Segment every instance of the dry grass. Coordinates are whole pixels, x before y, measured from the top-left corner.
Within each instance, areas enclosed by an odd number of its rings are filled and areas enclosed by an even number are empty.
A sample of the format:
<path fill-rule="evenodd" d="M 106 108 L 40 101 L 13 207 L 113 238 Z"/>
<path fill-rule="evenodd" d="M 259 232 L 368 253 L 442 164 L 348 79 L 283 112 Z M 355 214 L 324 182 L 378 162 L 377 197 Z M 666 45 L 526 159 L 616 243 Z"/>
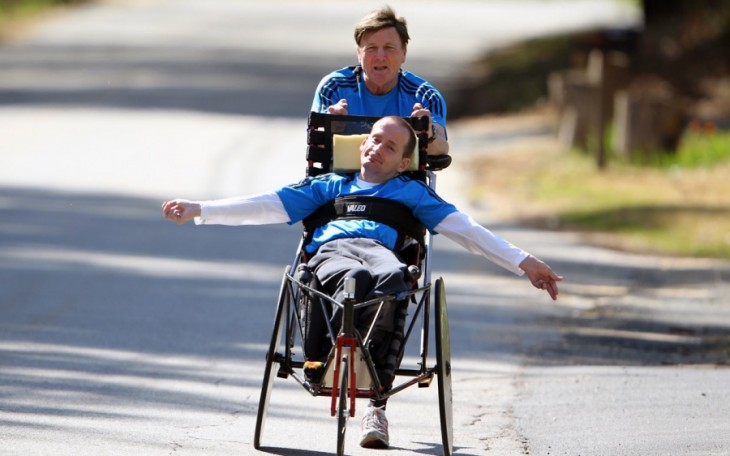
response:
<path fill-rule="evenodd" d="M 555 141 L 544 140 L 514 145 L 500 153 L 475 159 L 466 167 L 472 174 L 472 198 L 488 199 L 496 218 L 554 229 L 578 230 L 593 242 L 624 250 L 665 254 L 722 258 L 730 259 L 730 161 L 708 169 L 661 169 L 612 164 L 604 171 L 598 171 L 590 157 L 574 152 L 563 151 Z"/>

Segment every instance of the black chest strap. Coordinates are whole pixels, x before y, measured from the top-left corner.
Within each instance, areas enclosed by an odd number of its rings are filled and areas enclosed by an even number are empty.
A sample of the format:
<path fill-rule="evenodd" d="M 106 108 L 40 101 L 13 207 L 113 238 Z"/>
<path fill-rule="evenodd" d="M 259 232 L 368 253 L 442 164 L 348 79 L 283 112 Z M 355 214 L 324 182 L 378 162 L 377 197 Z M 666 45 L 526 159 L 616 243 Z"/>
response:
<path fill-rule="evenodd" d="M 425 227 L 413 214 L 410 208 L 399 202 L 390 199 L 370 196 L 344 196 L 331 201 L 318 209 L 303 220 L 305 240 L 305 245 L 311 241 L 314 230 L 334 220 L 370 220 L 390 226 L 398 232 L 398 239 L 395 250 L 402 248 L 409 237 L 415 240 L 423 247 L 425 247 Z"/>

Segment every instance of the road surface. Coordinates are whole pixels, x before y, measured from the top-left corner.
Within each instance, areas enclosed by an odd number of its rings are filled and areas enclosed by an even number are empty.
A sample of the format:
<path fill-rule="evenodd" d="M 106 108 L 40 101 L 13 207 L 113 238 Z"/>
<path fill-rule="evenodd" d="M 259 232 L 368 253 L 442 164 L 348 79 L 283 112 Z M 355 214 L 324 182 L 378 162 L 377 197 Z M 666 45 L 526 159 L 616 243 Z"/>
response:
<path fill-rule="evenodd" d="M 352 62 L 351 24 L 370 9 L 341 2 L 144 0 L 114 1 L 85 6 L 48 19 L 0 49 L 0 312 L 0 455 L 187 455 L 254 454 L 252 439 L 265 348 L 283 266 L 291 260 L 300 233 L 298 227 L 245 228 L 176 226 L 160 219 L 159 202 L 170 197 L 210 198 L 266 190 L 301 178 L 305 117 L 315 84 L 325 72 Z M 506 224 L 489 224 L 494 231 L 546 259 L 567 278 L 557 304 L 512 275 L 438 238 L 434 255 L 435 275 L 446 277 L 453 350 L 456 455 L 604 455 L 729 454 L 730 447 L 727 355 L 730 325 L 727 263 L 623 254 L 587 245 L 570 233 L 539 232 Z M 407 65 L 445 87 L 460 68 L 485 50 L 524 37 L 587 26 L 635 24 L 637 16 L 609 2 L 390 2 L 410 22 L 413 39 Z M 330 455 L 335 447 L 335 420 L 328 415 L 326 401 L 309 397 L 291 383 L 276 383 L 264 443 L 269 454 Z M 441 454 L 435 388 L 406 390 L 389 404 L 392 454 Z M 492 144 L 502 137 L 454 124 L 450 130 L 456 164 L 438 178 L 446 198 L 465 204 L 463 176 L 472 144 Z M 357 420 L 352 421 L 346 445 L 350 454 L 374 454 L 357 446 Z"/>

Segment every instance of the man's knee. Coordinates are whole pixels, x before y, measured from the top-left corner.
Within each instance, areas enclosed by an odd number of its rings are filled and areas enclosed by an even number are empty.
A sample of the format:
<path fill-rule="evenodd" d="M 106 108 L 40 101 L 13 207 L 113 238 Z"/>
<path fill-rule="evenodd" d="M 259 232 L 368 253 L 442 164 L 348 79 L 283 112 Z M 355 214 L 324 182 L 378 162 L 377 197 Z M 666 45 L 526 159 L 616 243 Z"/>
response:
<path fill-rule="evenodd" d="M 401 268 L 394 268 L 386 272 L 381 272 L 375 276 L 376 283 L 375 288 L 385 294 L 390 293 L 398 293 L 407 290 L 410 286 L 409 282 L 406 279 L 406 274 L 405 265 Z"/>
<path fill-rule="evenodd" d="M 359 302 L 365 300 L 370 292 L 372 287 L 372 277 L 369 271 L 363 267 L 356 267 L 358 268 L 353 268 L 346 272 L 343 278 L 342 287 L 344 287 L 344 279 L 350 278 L 355 280 L 355 300 Z"/>

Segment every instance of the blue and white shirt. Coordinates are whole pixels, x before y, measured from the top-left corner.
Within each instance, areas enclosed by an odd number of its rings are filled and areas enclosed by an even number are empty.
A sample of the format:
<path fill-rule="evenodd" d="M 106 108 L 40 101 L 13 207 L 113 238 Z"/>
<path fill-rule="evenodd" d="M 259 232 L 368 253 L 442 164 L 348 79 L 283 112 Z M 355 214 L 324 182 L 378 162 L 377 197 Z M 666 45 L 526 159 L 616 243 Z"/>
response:
<path fill-rule="evenodd" d="M 404 70 L 400 71 L 397 85 L 390 91 L 383 95 L 373 95 L 367 90 L 360 66 L 351 66 L 334 71 L 322 79 L 317 87 L 311 109 L 315 112 L 326 112 L 328 107 L 335 104 L 341 99 L 346 99 L 348 103 L 348 114 L 353 115 L 377 117 L 392 115 L 407 117 L 412 113 L 414 104 L 419 103 L 432 114 L 432 121 L 442 126 L 445 132 L 447 113 L 446 104 L 441 94 L 427 81 L 413 73 Z"/>
<path fill-rule="evenodd" d="M 357 196 L 378 197 L 396 201 L 411 209 L 415 217 L 430 231 L 435 232 L 435 227 L 448 215 L 457 210 L 453 205 L 444 201 L 430 188 L 422 182 L 403 176 L 398 176 L 384 183 L 375 185 L 363 181 L 358 178 L 353 178 L 336 174 L 327 174 L 320 176 L 306 179 L 295 185 L 284 187 L 276 192 L 289 216 L 289 223 L 297 223 L 328 202 L 342 196 Z M 397 241 L 398 234 L 396 230 L 382 223 L 369 220 L 353 219 L 334 220 L 315 230 L 312 241 L 305 249 L 310 253 L 314 253 L 323 243 L 340 238 L 367 238 L 377 240 L 390 249 L 394 249 Z"/>
<path fill-rule="evenodd" d="M 274 192 L 201 202 L 201 216 L 195 219 L 195 224 L 252 225 L 283 223 L 296 223 L 305 218 L 321 206 L 337 197 L 352 195 L 384 197 L 395 200 L 409 207 L 424 226 L 432 232 L 442 234 L 471 252 L 482 255 L 497 264 L 519 275 L 525 274 L 518 266 L 529 254 L 494 234 L 451 204 L 444 201 L 432 190 L 422 182 L 401 176 L 381 184 L 371 184 L 355 178 L 333 174 L 326 174 L 312 178 L 308 178 L 296 184 L 284 187 Z M 320 245 L 331 240 L 347 237 L 364 237 L 374 239 L 393 249 L 397 236 L 395 230 L 383 224 L 367 220 L 335 220 L 318 229 L 314 234 L 313 241 L 307 248 L 310 253 L 315 252 Z"/>

